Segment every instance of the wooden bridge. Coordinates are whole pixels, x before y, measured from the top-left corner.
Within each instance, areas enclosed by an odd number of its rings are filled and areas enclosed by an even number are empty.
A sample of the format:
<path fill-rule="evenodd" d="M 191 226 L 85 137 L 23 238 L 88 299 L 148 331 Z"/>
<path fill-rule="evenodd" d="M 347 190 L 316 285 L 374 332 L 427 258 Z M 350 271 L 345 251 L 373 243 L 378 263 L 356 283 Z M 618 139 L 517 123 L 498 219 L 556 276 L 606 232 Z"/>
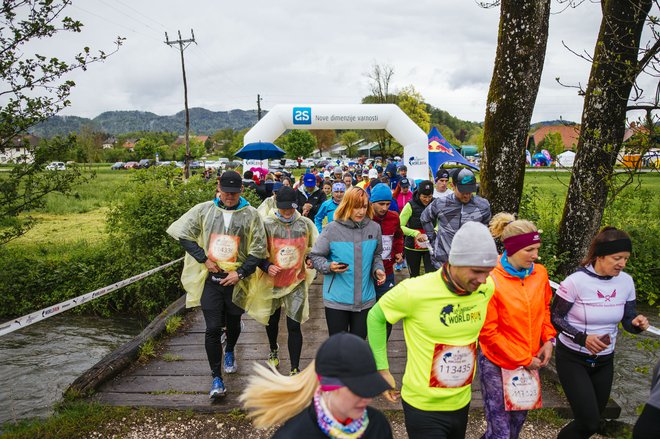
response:
<path fill-rule="evenodd" d="M 147 363 L 132 362 L 121 374 L 99 386 L 95 385 L 96 391 L 91 397 L 95 401 L 108 405 L 176 409 L 189 409 L 202 412 L 228 412 L 241 407 L 238 398 L 245 386 L 255 361 L 265 364 L 270 349 L 264 326 L 244 315 L 244 327 L 235 350 L 239 371 L 234 374 L 222 374 L 228 391 L 226 397 L 214 403 L 207 396 L 212 382 L 204 345 L 204 318 L 199 308 L 185 314 L 185 322 L 181 329 L 173 336 L 163 339 L 158 348 L 156 357 Z M 321 276 L 317 276 L 310 290 L 310 319 L 301 326 L 304 338 L 301 362 L 301 369 L 308 365 L 320 345 L 328 337 L 322 300 Z M 562 417 L 572 418 L 570 407 L 560 391 L 557 378 L 551 369 L 542 373 L 543 383 L 543 407 L 555 409 Z M 394 325 L 388 345 L 391 372 L 400 385 L 406 361 L 406 351 L 401 322 Z M 283 314 L 280 323 L 280 370 L 286 375 L 290 368 L 287 346 L 286 320 Z M 101 369 L 115 368 L 118 360 L 122 365 L 129 362 L 122 358 L 122 352 L 133 351 L 143 340 L 137 339 L 129 350 L 125 347 L 118 352 L 110 354 L 95 367 L 97 371 Z M 482 407 L 479 379 L 474 379 L 471 409 Z M 400 403 L 390 403 L 379 396 L 372 405 L 385 410 L 402 410 Z M 610 419 L 619 417 L 621 409 L 614 401 L 610 400 L 605 416 Z M 397 282 L 405 277 L 397 274 Z"/>

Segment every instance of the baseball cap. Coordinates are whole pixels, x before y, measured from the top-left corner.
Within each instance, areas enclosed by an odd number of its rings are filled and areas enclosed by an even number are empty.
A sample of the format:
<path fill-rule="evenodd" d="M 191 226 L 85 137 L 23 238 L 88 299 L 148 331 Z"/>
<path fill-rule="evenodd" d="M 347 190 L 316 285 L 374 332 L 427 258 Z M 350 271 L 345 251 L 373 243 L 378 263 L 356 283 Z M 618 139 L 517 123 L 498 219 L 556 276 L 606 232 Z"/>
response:
<path fill-rule="evenodd" d="M 424 180 L 419 183 L 417 187 L 417 190 L 420 195 L 432 195 L 434 191 L 434 187 L 433 183 L 429 180 Z"/>
<path fill-rule="evenodd" d="M 408 187 L 410 186 L 410 182 L 407 178 L 404 178 L 400 179 L 399 183 L 401 187 Z"/>
<path fill-rule="evenodd" d="M 363 398 L 372 398 L 391 388 L 376 368 L 376 364 L 371 350 L 366 341 L 356 335 L 343 332 L 329 337 L 321 346 L 316 354 L 315 365 L 315 371 L 320 377 L 321 386 L 330 384 L 346 386 L 353 394 Z"/>
<path fill-rule="evenodd" d="M 343 169 L 342 171 L 341 167 L 338 166 L 334 168 L 333 171 L 335 174 L 339 173 L 339 174 L 343 173 Z"/>
<path fill-rule="evenodd" d="M 363 177 L 364 176 L 368 176 L 369 175 L 369 171 L 368 169 L 364 169 L 362 172 Z"/>
<path fill-rule="evenodd" d="M 459 169 L 455 170 L 452 176 L 452 181 L 453 185 L 457 188 L 460 193 L 469 193 L 476 192 L 476 178 L 474 174 L 471 170 L 464 168 Z"/>
<path fill-rule="evenodd" d="M 292 188 L 287 186 L 283 186 L 278 190 L 276 198 L 276 207 L 279 209 L 296 209 L 298 206 L 296 202 L 297 200 L 297 196 L 296 191 Z"/>
<path fill-rule="evenodd" d="M 331 173 L 330 171 L 325 171 L 323 175 L 324 178 L 330 178 L 332 174 Z"/>
<path fill-rule="evenodd" d="M 372 168 L 371 170 L 370 168 L 368 175 L 370 179 L 373 179 L 378 178 L 378 172 L 377 170 Z"/>
<path fill-rule="evenodd" d="M 398 171 L 407 171 L 407 167 L 405 165 L 401 165 L 398 167 Z"/>
<path fill-rule="evenodd" d="M 316 186 L 316 177 L 314 174 L 308 173 L 304 175 L 303 179 L 303 183 L 305 186 L 310 187 Z"/>
<path fill-rule="evenodd" d="M 440 169 L 436 172 L 435 177 L 435 181 L 436 181 L 443 178 L 449 179 L 450 175 L 449 176 L 449 171 L 445 169 Z"/>
<path fill-rule="evenodd" d="M 241 192 L 242 188 L 242 180 L 241 175 L 234 171 L 225 171 L 220 178 L 220 187 L 221 191 L 229 193 L 237 193 Z"/>

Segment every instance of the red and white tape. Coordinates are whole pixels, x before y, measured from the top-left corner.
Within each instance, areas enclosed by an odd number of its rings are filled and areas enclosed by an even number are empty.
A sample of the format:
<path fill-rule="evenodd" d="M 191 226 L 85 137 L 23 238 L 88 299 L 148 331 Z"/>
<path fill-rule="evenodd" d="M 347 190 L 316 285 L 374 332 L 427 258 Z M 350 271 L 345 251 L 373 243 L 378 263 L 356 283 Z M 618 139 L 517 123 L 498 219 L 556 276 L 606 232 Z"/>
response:
<path fill-rule="evenodd" d="M 0 336 L 8 334 L 17 330 L 51 317 L 103 296 L 111 292 L 138 281 L 179 262 L 183 260 L 183 257 L 129 278 L 57 304 L 7 322 L 0 324 Z"/>

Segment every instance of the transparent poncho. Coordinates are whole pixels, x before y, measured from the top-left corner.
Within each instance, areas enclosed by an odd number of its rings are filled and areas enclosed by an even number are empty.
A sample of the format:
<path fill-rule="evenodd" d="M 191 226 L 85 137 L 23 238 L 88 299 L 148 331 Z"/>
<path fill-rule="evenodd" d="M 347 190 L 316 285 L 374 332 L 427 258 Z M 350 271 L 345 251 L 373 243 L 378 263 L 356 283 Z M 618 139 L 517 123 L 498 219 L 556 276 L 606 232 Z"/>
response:
<path fill-rule="evenodd" d="M 194 241 L 205 250 L 208 258 L 223 270 L 228 272 L 236 270 L 251 255 L 258 258 L 267 258 L 266 236 L 262 219 L 254 208 L 242 199 L 237 210 L 225 210 L 219 207 L 212 201 L 201 203 L 192 208 L 169 227 L 166 232 L 177 240 L 182 239 Z M 186 253 L 181 278 L 182 283 L 187 293 L 186 304 L 187 308 L 199 306 L 205 280 L 208 274 L 205 264 L 197 262 L 193 257 Z M 235 285 L 232 298 L 233 302 L 242 307 L 249 299 L 250 293 L 255 288 L 250 285 L 254 280 L 254 275 L 242 280 Z M 228 227 L 226 227 L 223 211 L 231 213 Z"/>
<path fill-rule="evenodd" d="M 309 288 L 316 274 L 315 270 L 306 268 L 305 260 L 318 236 L 318 232 L 312 221 L 295 212 L 293 221 L 289 222 L 281 221 L 273 211 L 264 221 L 267 236 L 268 248 L 268 260 L 282 269 L 279 274 L 273 277 L 259 268 L 255 274 L 255 291 L 250 302 L 245 309 L 256 321 L 266 324 L 274 311 L 283 306 L 288 317 L 303 324 L 309 317 L 309 303 L 308 296 Z"/>

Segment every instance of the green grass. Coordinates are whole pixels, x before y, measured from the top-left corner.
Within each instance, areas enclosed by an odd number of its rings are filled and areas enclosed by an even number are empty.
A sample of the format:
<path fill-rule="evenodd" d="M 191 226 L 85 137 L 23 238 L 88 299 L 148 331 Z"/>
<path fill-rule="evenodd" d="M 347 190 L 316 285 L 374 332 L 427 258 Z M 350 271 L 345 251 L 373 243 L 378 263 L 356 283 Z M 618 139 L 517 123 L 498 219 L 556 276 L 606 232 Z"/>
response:
<path fill-rule="evenodd" d="M 148 338 L 140 347 L 138 357 L 138 362 L 145 363 L 156 356 L 156 342 L 152 338 Z"/>
<path fill-rule="evenodd" d="M 183 317 L 178 315 L 176 315 L 168 318 L 166 322 L 166 331 L 167 335 L 171 335 L 175 333 L 181 326 L 183 322 Z"/>

